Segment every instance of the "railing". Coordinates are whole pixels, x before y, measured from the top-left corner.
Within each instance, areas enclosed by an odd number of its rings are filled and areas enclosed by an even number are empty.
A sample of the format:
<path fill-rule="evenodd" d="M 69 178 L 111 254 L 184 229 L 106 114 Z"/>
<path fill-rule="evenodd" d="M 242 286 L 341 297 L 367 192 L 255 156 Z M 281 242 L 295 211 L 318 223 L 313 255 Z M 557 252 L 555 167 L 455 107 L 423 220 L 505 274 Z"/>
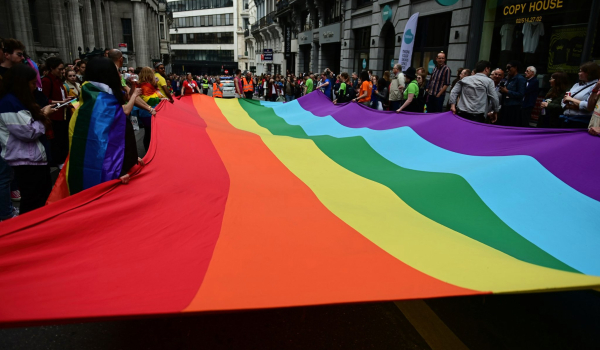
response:
<path fill-rule="evenodd" d="M 244 32 L 244 37 L 249 37 L 250 35 L 250 31 L 249 29 L 245 29 Z"/>
<path fill-rule="evenodd" d="M 260 28 L 264 28 L 266 25 L 266 16 L 259 19 L 259 24 Z"/>
<path fill-rule="evenodd" d="M 274 11 L 270 13 L 266 16 L 266 24 L 267 26 L 273 24 L 276 16 L 276 11 Z"/>
<path fill-rule="evenodd" d="M 258 23 L 254 24 L 252 24 L 251 27 L 251 32 L 255 32 L 258 31 L 260 27 Z"/>
<path fill-rule="evenodd" d="M 280 12 L 289 7 L 289 1 L 287 0 L 281 0 L 277 3 L 276 8 L 277 6 L 277 11 Z"/>

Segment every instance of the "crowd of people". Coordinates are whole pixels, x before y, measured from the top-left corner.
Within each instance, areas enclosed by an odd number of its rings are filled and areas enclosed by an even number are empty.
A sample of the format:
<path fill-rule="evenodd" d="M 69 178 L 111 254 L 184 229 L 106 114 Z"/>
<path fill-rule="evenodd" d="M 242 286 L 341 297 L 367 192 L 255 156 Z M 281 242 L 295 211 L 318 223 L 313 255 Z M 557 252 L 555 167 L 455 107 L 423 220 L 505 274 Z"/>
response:
<path fill-rule="evenodd" d="M 119 178 L 126 184 L 129 179 L 128 172 L 134 165 L 143 163 L 138 156 L 134 131 L 135 125 L 142 124 L 145 129 L 143 144 L 147 151 L 150 144 L 152 122 L 151 117 L 156 114 L 155 107 L 164 99 L 172 102 L 174 96 L 166 79 L 164 64 L 158 63 L 153 67 L 123 68 L 123 56 L 120 50 L 114 49 L 105 51 L 103 57 L 95 57 L 88 61 L 77 59 L 73 62 L 65 62 L 57 57 L 49 57 L 39 66 L 27 55 L 25 46 L 17 39 L 0 39 L 0 221 L 8 219 L 44 206 L 52 190 L 50 166 L 63 170 L 70 151 L 70 138 L 74 134 L 69 125 L 81 104 L 94 105 L 97 94 L 86 94 L 86 83 L 96 85 L 96 91 L 104 94 L 103 104 L 107 101 L 117 103 L 130 122 L 125 125 L 124 153 Z M 11 202 L 21 202 L 18 210 Z M 88 183 L 86 188 L 96 184 Z"/>
<path fill-rule="evenodd" d="M 231 76 L 195 76 L 190 73 L 179 75 L 165 73 L 165 65 L 159 62 L 153 67 L 123 67 L 123 55 L 118 49 L 106 50 L 103 57 L 65 62 L 57 57 L 50 57 L 39 67 L 27 54 L 24 45 L 16 39 L 0 39 L 0 222 L 20 214 L 11 203 L 19 200 L 21 214 L 44 206 L 52 190 L 50 166 L 62 169 L 69 156 L 73 131 L 72 118 L 84 103 L 90 104 L 96 95 L 86 92 L 91 83 L 97 93 L 103 93 L 115 102 L 127 117 L 123 167 L 117 173 L 122 182 L 127 183 L 129 179 L 127 174 L 134 165 L 143 163 L 137 153 L 134 130 L 141 126 L 145 129 L 143 144 L 146 151 L 150 148 L 152 119 L 156 112 L 155 107 L 163 100 L 173 101 L 175 96 L 212 93 L 213 98 L 224 97 L 223 80 L 233 81 L 234 97 L 289 102 L 318 89 L 335 104 L 356 102 L 374 110 L 419 113 L 434 113 L 449 111 L 470 121 L 516 127 L 529 127 L 533 108 L 542 108 L 536 126 L 542 128 L 587 128 L 591 135 L 600 135 L 600 67 L 592 61 L 581 65 L 577 82 L 570 87 L 568 74 L 554 72 L 549 80 L 551 88 L 539 104 L 540 87 L 535 66 L 523 67 L 519 61 L 510 61 L 504 69 L 492 69 L 489 61 L 480 61 L 472 69 L 460 68 L 451 82 L 451 70 L 446 64 L 446 53 L 440 52 L 436 58 L 436 65 L 430 76 L 423 67 L 402 69 L 399 63 L 380 77 L 369 71 L 336 74 L 327 68 L 321 73 L 258 75 L 238 70 Z"/>

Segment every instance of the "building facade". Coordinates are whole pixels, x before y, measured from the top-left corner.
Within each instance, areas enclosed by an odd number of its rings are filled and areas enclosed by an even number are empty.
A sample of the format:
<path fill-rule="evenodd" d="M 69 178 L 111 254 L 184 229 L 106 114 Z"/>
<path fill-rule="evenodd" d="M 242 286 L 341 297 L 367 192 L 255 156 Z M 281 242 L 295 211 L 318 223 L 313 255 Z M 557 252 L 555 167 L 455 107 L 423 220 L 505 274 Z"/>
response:
<path fill-rule="evenodd" d="M 273 74 L 280 74 L 285 72 L 286 60 L 284 55 L 283 34 L 283 29 L 278 22 L 277 11 L 278 8 L 276 0 L 253 0 L 256 13 L 256 20 L 252 22 L 250 33 L 253 37 L 254 51 L 255 73 L 260 74 L 266 73 Z"/>
<path fill-rule="evenodd" d="M 508 60 L 520 60 L 524 66 L 533 65 L 546 83 L 552 71 L 566 71 L 575 81 L 579 65 L 590 60 L 600 61 L 600 40 L 593 40 L 598 37 L 597 19 L 600 14 L 600 0 L 533 0 L 526 2 L 515 0 L 380 0 L 334 0 L 326 2 L 314 0 L 281 0 L 275 4 L 275 14 L 267 3 L 266 11 L 257 10 L 259 21 L 254 25 L 251 33 L 257 44 L 257 61 L 264 48 L 277 47 L 276 43 L 268 43 L 269 33 L 278 33 L 282 44 L 280 57 L 274 55 L 273 66 L 280 63 L 284 69 L 296 73 L 321 72 L 327 67 L 337 73 L 343 71 L 350 73 L 371 70 L 379 76 L 397 63 L 406 23 L 413 14 L 419 13 L 411 65 L 433 71 L 435 57 L 439 51 L 447 52 L 447 63 L 453 73 L 460 67 L 473 68 L 477 61 L 483 59 L 490 60 L 495 67 L 504 68 Z M 257 69 L 257 73 L 268 71 Z M 247 42 L 252 40 L 246 35 Z"/>
<path fill-rule="evenodd" d="M 240 2 L 236 0 L 177 0 L 168 2 L 168 6 L 173 12 L 173 23 L 170 29 L 170 38 L 173 57 L 173 71 L 177 73 L 190 72 L 196 75 L 200 74 L 204 75 L 231 74 L 238 66 L 238 40 L 242 40 L 243 36 L 238 12 Z"/>
<path fill-rule="evenodd" d="M 119 48 L 121 44 L 127 44 L 126 65 L 133 66 L 151 66 L 152 62 L 164 59 L 161 54 L 168 56 L 167 32 L 168 28 L 166 5 L 162 14 L 163 34 L 159 29 L 159 3 L 165 0 L 39 0 L 9 0 L 0 2 L 0 36 L 19 40 L 25 44 L 27 53 L 38 62 L 50 56 L 58 56 L 70 63 L 82 53 L 107 48 Z"/>

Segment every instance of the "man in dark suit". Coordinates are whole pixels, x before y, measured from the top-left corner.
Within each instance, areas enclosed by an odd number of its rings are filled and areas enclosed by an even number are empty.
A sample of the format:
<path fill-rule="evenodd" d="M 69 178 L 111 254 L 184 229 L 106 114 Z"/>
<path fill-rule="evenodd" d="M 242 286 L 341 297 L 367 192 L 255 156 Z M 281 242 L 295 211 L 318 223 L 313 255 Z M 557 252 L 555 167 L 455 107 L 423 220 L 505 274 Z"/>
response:
<path fill-rule="evenodd" d="M 536 76 L 537 72 L 535 67 L 530 66 L 525 70 L 526 85 L 521 112 L 521 118 L 522 126 L 527 127 L 529 126 L 529 122 L 533 108 L 535 107 L 537 98 L 539 93 L 539 82 Z"/>

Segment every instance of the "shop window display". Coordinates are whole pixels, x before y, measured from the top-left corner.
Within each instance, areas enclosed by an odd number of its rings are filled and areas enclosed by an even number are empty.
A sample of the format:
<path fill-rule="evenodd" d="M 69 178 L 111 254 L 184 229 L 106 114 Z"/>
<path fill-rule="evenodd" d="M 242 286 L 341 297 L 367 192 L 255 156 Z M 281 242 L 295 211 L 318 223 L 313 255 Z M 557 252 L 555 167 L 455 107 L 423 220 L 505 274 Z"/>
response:
<path fill-rule="evenodd" d="M 572 82 L 576 81 L 579 68 L 582 60 L 583 48 L 586 35 L 595 35 L 595 28 L 589 28 L 588 24 L 592 0 L 545 0 L 526 2 L 515 0 L 488 0 L 486 4 L 482 37 L 479 57 L 492 62 L 495 67 L 505 67 L 508 61 L 515 60 L 522 62 L 523 67 L 536 66 L 539 80 L 543 82 L 542 91 L 549 89 L 548 79 L 552 72 L 564 72 L 568 74 Z"/>

